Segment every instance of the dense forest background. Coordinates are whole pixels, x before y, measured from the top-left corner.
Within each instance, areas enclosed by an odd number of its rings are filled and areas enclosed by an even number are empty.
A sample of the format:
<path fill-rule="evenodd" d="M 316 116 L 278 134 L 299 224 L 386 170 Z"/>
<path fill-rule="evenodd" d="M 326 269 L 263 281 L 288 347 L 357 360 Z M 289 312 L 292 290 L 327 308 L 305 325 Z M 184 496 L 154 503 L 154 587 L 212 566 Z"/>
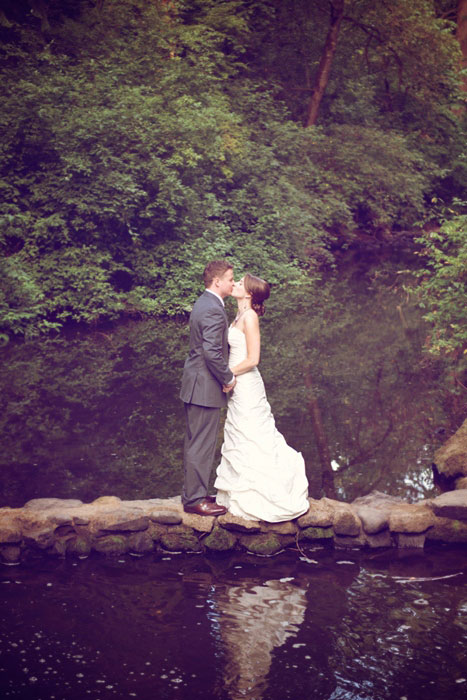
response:
<path fill-rule="evenodd" d="M 249 269 L 274 284 L 263 326 L 262 370 L 279 427 L 306 457 L 311 493 L 335 495 L 335 477 L 342 496 L 350 498 L 375 488 L 415 495 L 430 487 L 425 475 L 434 447 L 464 421 L 467 401 L 467 162 L 465 153 L 467 114 L 467 0 L 5 0 L 0 1 L 1 120 L 0 165 L 1 210 L 0 341 L 3 346 L 0 376 L 4 449 L 0 483 L 9 503 L 23 503 L 25 495 L 117 493 L 132 497 L 153 495 L 155 472 L 162 478 L 157 488 L 175 494 L 180 482 L 182 415 L 177 389 L 186 348 L 188 311 L 200 290 L 201 272 L 209 258 L 229 257 L 238 275 Z"/>
<path fill-rule="evenodd" d="M 239 270 L 254 269 L 284 291 L 291 309 L 316 294 L 317 284 L 330 269 L 336 271 L 345 250 L 379 252 L 382 272 L 389 252 L 403 248 L 416 262 L 400 273 L 398 283 L 423 307 L 428 326 L 425 348 L 445 361 L 458 391 L 465 391 L 467 359 L 467 274 L 466 193 L 467 0 L 87 0 L 2 0 L 0 14 L 1 104 L 0 187 L 2 192 L 0 326 L 2 340 L 54 332 L 72 324 L 90 326 L 120 319 L 185 314 L 199 291 L 198 280 L 207 259 L 228 256 Z M 322 313 L 334 301 L 325 295 L 320 300 Z"/>

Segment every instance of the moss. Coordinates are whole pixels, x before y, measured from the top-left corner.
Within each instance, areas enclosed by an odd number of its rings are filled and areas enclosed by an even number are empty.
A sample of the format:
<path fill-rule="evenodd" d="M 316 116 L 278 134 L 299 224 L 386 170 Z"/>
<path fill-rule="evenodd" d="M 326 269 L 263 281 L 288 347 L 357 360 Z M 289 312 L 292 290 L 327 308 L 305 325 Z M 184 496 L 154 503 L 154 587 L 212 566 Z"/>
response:
<path fill-rule="evenodd" d="M 0 557 L 2 561 L 8 564 L 15 564 L 20 562 L 21 556 L 21 547 L 14 545 L 5 545 L 0 547 Z"/>
<path fill-rule="evenodd" d="M 467 523 L 463 521 L 457 520 L 440 519 L 440 521 L 435 523 L 434 527 L 429 529 L 426 535 L 427 539 L 433 541 L 440 541 L 448 543 L 460 543 L 467 542 Z"/>
<path fill-rule="evenodd" d="M 126 553 L 129 548 L 127 538 L 121 535 L 109 535 L 98 539 L 93 544 L 93 549 L 98 552 L 106 554 L 113 554 L 118 555 Z"/>
<path fill-rule="evenodd" d="M 330 527 L 325 528 L 321 527 L 308 527 L 301 531 L 300 535 L 300 539 L 312 540 L 333 539 L 333 529 Z"/>
<path fill-rule="evenodd" d="M 133 534 L 128 537 L 128 543 L 130 551 L 136 553 L 141 554 L 145 554 L 154 551 L 154 543 L 151 537 L 148 532 L 138 532 Z"/>
<path fill-rule="evenodd" d="M 91 548 L 90 542 L 87 538 L 80 536 L 75 537 L 77 538 L 72 539 L 67 542 L 67 553 L 74 554 L 81 556 L 86 556 L 90 554 Z"/>
<path fill-rule="evenodd" d="M 154 542 L 159 542 L 163 535 L 167 534 L 167 526 L 158 523 L 150 522 L 148 528 L 147 532 L 151 537 Z"/>
<path fill-rule="evenodd" d="M 201 546 L 197 537 L 191 532 L 171 532 L 164 533 L 161 537 L 161 543 L 164 548 L 170 551 L 197 552 L 201 550 Z"/>
<path fill-rule="evenodd" d="M 203 543 L 207 549 L 215 551 L 227 551 L 233 549 L 236 543 L 236 537 L 225 529 L 220 527 L 215 527 L 211 533 L 203 540 Z"/>
<path fill-rule="evenodd" d="M 274 534 L 258 534 L 260 535 L 243 536 L 240 540 L 241 544 L 250 552 L 261 555 L 272 555 L 284 548 L 279 538 Z"/>

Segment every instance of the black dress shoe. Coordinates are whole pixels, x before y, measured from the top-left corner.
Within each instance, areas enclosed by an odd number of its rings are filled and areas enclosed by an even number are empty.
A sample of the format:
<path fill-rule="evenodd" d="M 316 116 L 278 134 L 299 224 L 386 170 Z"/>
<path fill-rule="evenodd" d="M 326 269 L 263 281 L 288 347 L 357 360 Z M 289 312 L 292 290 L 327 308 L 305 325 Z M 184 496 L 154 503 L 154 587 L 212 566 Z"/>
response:
<path fill-rule="evenodd" d="M 216 504 L 206 499 L 194 505 L 184 505 L 184 511 L 188 513 L 192 513 L 203 516 L 217 516 L 225 514 L 228 510 L 224 507 Z"/>

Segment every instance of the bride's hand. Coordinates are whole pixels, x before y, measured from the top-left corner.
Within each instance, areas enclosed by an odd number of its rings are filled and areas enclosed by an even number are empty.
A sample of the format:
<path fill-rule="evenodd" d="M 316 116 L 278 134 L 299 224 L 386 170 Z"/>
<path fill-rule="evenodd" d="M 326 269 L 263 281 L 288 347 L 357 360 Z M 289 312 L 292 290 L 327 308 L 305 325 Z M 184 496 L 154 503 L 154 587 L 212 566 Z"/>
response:
<path fill-rule="evenodd" d="M 236 378 L 235 378 L 232 384 L 228 385 L 229 386 L 225 385 L 223 387 L 223 391 L 224 393 L 228 393 L 233 390 L 234 387 L 236 383 Z"/>

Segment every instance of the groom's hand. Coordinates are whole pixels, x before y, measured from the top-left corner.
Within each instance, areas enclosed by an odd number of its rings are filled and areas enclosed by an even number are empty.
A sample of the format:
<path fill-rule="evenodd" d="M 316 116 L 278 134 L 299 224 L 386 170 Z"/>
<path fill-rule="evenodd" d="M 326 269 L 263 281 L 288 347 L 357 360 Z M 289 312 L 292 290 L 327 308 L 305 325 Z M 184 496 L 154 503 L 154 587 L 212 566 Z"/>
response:
<path fill-rule="evenodd" d="M 223 385 L 223 389 L 224 393 L 229 393 L 234 387 L 236 383 L 236 378 L 234 378 L 234 380 L 231 384 L 227 385 Z"/>

